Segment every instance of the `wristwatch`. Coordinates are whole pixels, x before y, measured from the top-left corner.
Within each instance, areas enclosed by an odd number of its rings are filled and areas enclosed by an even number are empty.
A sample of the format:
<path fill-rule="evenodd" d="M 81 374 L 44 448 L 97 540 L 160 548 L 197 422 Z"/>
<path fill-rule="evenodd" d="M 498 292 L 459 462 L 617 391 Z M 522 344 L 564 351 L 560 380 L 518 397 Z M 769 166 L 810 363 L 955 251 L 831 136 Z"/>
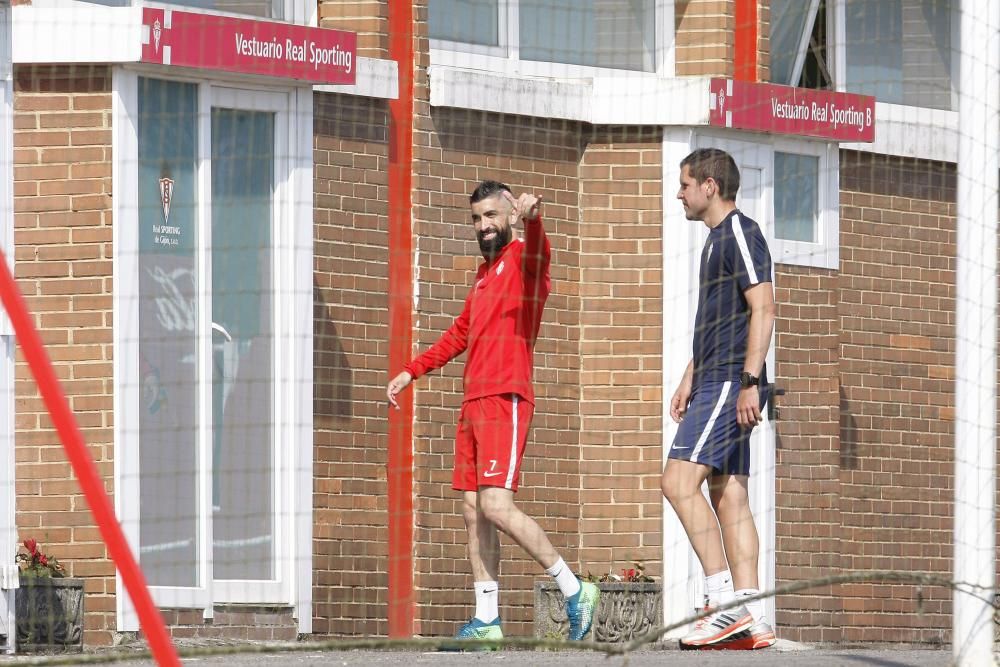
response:
<path fill-rule="evenodd" d="M 759 378 L 755 376 L 748 372 L 745 371 L 740 374 L 740 384 L 741 388 L 747 388 L 759 385 Z"/>

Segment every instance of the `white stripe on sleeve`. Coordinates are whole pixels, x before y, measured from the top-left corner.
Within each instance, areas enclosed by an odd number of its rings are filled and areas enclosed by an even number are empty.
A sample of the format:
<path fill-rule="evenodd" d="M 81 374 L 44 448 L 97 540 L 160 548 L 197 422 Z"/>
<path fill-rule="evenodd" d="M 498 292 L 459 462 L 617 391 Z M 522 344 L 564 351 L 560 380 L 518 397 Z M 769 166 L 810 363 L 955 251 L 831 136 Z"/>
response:
<path fill-rule="evenodd" d="M 759 283 L 751 254 L 749 250 L 745 236 L 743 232 L 739 215 L 735 214 L 731 219 L 732 229 L 743 259 L 751 285 L 755 285 Z"/>

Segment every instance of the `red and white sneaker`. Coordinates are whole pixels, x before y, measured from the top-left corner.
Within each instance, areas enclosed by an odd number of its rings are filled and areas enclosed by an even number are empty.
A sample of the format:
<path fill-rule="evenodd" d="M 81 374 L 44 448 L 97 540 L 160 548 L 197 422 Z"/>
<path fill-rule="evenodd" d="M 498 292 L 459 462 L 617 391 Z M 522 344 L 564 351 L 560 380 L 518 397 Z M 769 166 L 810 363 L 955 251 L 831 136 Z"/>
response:
<path fill-rule="evenodd" d="M 753 623 L 752 617 L 743 605 L 735 608 L 715 612 L 703 618 L 696 622 L 691 632 L 680 640 L 680 648 L 685 649 L 696 649 L 708 647 L 749 629 Z"/>
<path fill-rule="evenodd" d="M 756 650 L 770 647 L 776 643 L 776 637 L 773 628 L 767 623 L 762 621 L 754 624 L 748 629 L 730 636 L 722 641 L 697 647 L 691 646 L 682 646 L 682 648 L 698 648 L 702 650 Z"/>

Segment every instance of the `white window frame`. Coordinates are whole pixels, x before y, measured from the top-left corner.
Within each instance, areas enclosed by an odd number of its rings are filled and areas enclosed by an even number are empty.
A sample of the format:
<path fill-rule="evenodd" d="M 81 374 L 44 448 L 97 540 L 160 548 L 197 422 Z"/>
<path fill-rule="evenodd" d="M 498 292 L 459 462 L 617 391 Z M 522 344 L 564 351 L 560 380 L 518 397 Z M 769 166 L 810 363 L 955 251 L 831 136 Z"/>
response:
<path fill-rule="evenodd" d="M 140 549 L 139 503 L 122 500 L 139 498 L 138 421 L 139 408 L 137 355 L 138 335 L 138 139 L 136 130 L 139 76 L 190 82 L 199 85 L 199 161 L 197 177 L 203 195 L 200 199 L 197 259 L 200 291 L 210 291 L 211 144 L 210 133 L 212 106 L 275 112 L 275 186 L 272 235 L 274 363 L 273 390 L 275 471 L 274 478 L 274 534 L 276 579 L 267 582 L 223 581 L 213 579 L 211 555 L 211 393 L 206 382 L 199 383 L 199 585 L 190 588 L 150 586 L 154 601 L 161 607 L 202 609 L 206 618 L 212 618 L 214 605 L 240 603 L 293 605 L 301 632 L 310 632 L 312 615 L 312 301 L 312 226 L 300 222 L 312 219 L 312 93 L 310 88 L 268 87 L 165 76 L 161 69 L 115 68 L 113 86 L 114 279 L 115 439 L 116 510 L 135 553 Z M 211 316 L 205 298 L 199 302 L 198 362 L 202 379 L 211 375 Z M 117 595 L 119 630 L 136 630 L 139 624 L 127 595 Z"/>
<path fill-rule="evenodd" d="M 836 90 L 842 92 L 847 92 L 846 63 L 847 53 L 846 16 L 847 0 L 827 0 L 828 26 L 833 28 L 827 32 L 832 37 L 828 46 L 828 65 L 832 62 L 832 73 Z M 953 111 L 957 112 L 958 104 L 958 56 L 961 47 L 960 36 L 961 4 L 960 0 L 952 0 L 951 16 L 951 40 L 950 49 L 952 53 L 951 66 L 951 109 L 936 109 L 928 107 L 882 103 L 878 104 L 905 110 L 932 110 L 946 112 Z"/>
<path fill-rule="evenodd" d="M 0 316 L 0 459 L 7 470 L 0 482 L 0 541 L 4 556 L 0 569 L 0 628 L 6 638 L 0 648 L 4 652 L 13 654 L 15 647 L 15 590 L 18 584 L 18 568 L 13 559 L 17 543 L 15 477 L 14 398 L 15 339 L 8 315 L 4 311 Z M 11 5 L 4 0 L 0 0 L 0 245 L 12 276 L 14 269 L 13 179 L 13 70 L 11 54 Z"/>
<path fill-rule="evenodd" d="M 277 21 L 303 25 L 317 26 L 318 17 L 318 3 L 305 0 L 281 0 L 282 17 L 265 18 L 253 15 L 161 2 L 138 0 L 129 0 L 125 5 L 112 5 L 84 0 L 32 0 L 31 5 L 38 8 L 57 8 L 62 9 L 81 8 L 98 6 L 116 8 L 139 7 L 157 7 L 171 10 L 264 21 Z"/>
<path fill-rule="evenodd" d="M 774 178 L 773 153 L 777 152 L 818 157 L 816 242 L 808 242 L 780 239 L 775 236 L 768 240 L 771 247 L 772 260 L 777 263 L 839 270 L 839 145 L 834 143 L 777 137 L 772 142 L 771 174 Z M 773 219 L 774 185 L 773 180 L 770 189 L 771 215 Z"/>
<path fill-rule="evenodd" d="M 653 72 L 649 72 L 536 61 L 521 60 L 519 54 L 519 0 L 499 0 L 499 46 L 488 46 L 434 39 L 429 40 L 431 64 L 442 66 L 491 72 L 511 76 L 569 78 L 590 78 L 615 75 L 641 79 L 652 77 L 674 77 L 675 52 L 674 0 L 654 0 L 654 19 L 656 23 L 654 39 Z"/>

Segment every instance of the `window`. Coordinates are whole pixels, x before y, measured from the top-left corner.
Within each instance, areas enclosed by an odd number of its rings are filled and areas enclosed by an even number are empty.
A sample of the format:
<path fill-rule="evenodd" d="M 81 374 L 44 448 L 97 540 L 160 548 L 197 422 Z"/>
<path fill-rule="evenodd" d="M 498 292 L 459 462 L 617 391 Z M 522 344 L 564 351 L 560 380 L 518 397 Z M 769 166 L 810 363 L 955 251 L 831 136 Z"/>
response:
<path fill-rule="evenodd" d="M 847 91 L 875 96 L 879 102 L 950 110 L 956 108 L 953 86 L 952 40 L 953 28 L 953 4 L 952 0 L 847 0 L 843 9 L 845 38 L 844 50 L 845 72 L 840 82 Z"/>
<path fill-rule="evenodd" d="M 429 0 L 429 30 L 436 47 L 526 61 L 650 72 L 656 69 L 655 0 Z"/>
<path fill-rule="evenodd" d="M 819 157 L 810 155 L 801 155 L 776 151 L 774 155 L 774 234 L 777 239 L 810 243 L 816 242 L 819 213 Z"/>
<path fill-rule="evenodd" d="M 772 0 L 770 11 L 770 82 L 775 83 L 810 88 L 832 88 L 832 81 L 827 64 L 826 17 L 826 0 Z"/>
<path fill-rule="evenodd" d="M 775 140 L 773 152 L 772 191 L 773 236 L 772 253 L 775 262 L 835 269 L 839 268 L 839 213 L 838 209 L 839 189 L 839 149 L 837 145 L 820 142 L 779 138 Z"/>
<path fill-rule="evenodd" d="M 199 542 L 198 432 L 197 359 L 197 223 L 198 104 L 196 84 L 140 79 L 138 136 L 139 158 L 139 335 L 137 342 L 142 401 L 138 415 L 140 476 L 140 564 L 152 586 L 197 586 Z"/>
<path fill-rule="evenodd" d="M 500 47 L 500 0 L 431 0 L 429 4 L 429 31 L 431 39 L 485 46 Z"/>
<path fill-rule="evenodd" d="M 156 601 L 160 606 L 211 609 L 215 603 L 296 604 L 301 628 L 308 627 L 310 592 L 298 584 L 309 581 L 311 529 L 311 371 L 301 360 L 311 358 L 312 228 L 292 222 L 311 215 L 311 92 L 308 88 L 289 90 L 250 89 L 148 77 L 116 71 L 115 252 L 116 458 L 121 497 L 139 499 L 117 507 Z M 121 605 L 121 629 L 133 629 L 130 608 Z"/>

